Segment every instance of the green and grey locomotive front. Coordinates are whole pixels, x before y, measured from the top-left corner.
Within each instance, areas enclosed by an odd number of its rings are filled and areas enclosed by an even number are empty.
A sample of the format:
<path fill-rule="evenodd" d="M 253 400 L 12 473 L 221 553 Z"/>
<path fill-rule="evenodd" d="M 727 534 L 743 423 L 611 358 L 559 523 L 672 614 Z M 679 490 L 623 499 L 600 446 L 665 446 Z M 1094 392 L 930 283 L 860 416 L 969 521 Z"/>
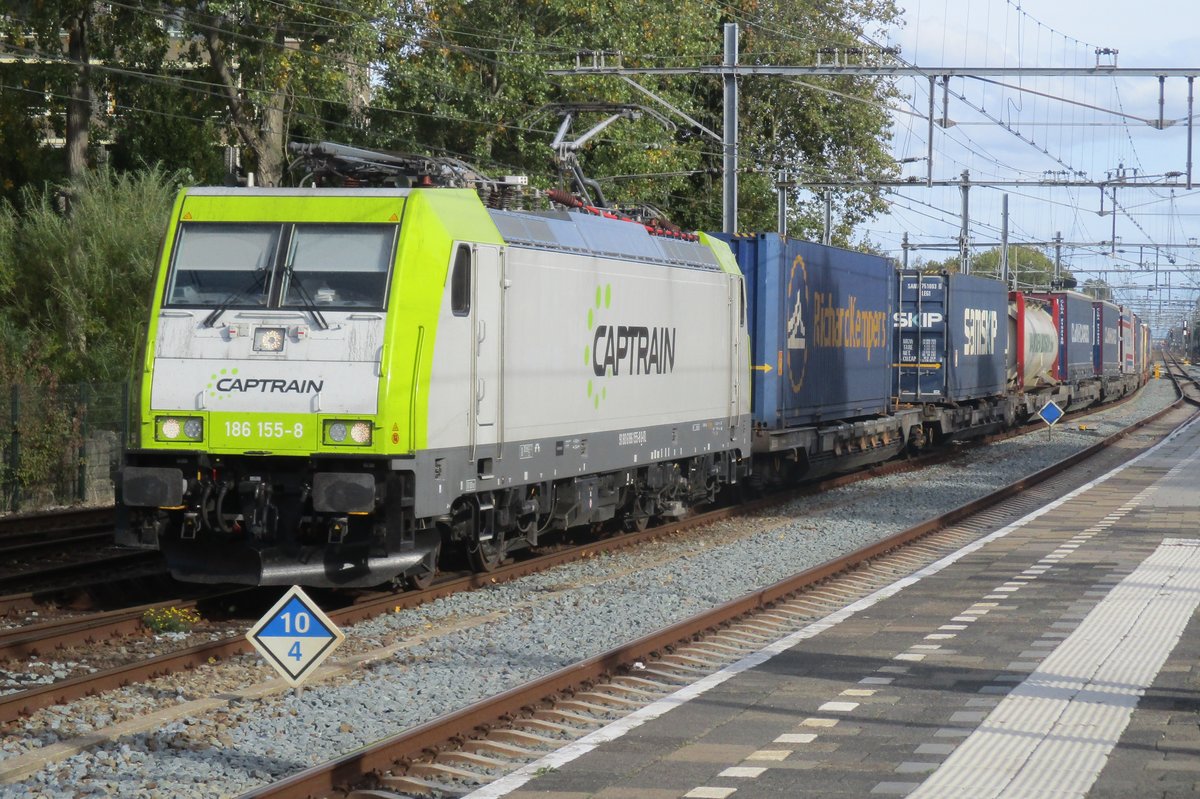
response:
<path fill-rule="evenodd" d="M 677 516 L 741 477 L 749 450 L 748 352 L 742 277 L 726 245 L 701 235 L 697 241 L 655 236 L 638 224 L 565 212 L 489 211 L 473 191 L 450 189 L 189 189 L 176 201 L 161 261 L 143 363 L 137 431 L 121 470 L 119 543 L 162 550 L 176 578 L 204 582 L 362 586 L 407 579 L 419 585 L 431 577 L 444 547 L 460 548 L 478 570 L 491 570 L 512 550 L 537 543 L 541 535 L 581 524 L 610 522 L 638 528 L 651 518 Z"/>

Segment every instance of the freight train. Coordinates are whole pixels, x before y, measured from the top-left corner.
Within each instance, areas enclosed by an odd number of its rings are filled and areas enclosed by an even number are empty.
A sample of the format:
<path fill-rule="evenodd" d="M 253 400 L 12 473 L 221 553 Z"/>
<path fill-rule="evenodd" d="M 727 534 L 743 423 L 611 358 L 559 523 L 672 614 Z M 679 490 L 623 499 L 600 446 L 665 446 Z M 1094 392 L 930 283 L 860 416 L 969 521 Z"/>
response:
<path fill-rule="evenodd" d="M 463 557 L 476 571 L 492 571 L 511 553 L 573 526 L 610 525 L 632 529 L 682 515 L 733 487 L 765 487 L 881 461 L 915 449 L 990 432 L 1028 419 L 1050 400 L 1071 409 L 1126 396 L 1146 378 L 1149 332 L 1128 310 L 1069 292 L 1014 294 L 995 281 L 969 275 L 904 273 L 885 258 L 765 235 L 684 234 L 652 217 L 636 219 L 557 194 L 561 209 L 507 210 L 519 181 L 489 182 L 446 162 L 414 162 L 320 144 L 304 154 L 342 188 L 194 188 L 181 191 L 172 212 L 158 270 L 141 368 L 137 424 L 118 477 L 118 543 L 162 552 L 174 577 L 187 581 L 264 585 L 355 586 L 429 583 L 443 557 Z"/>

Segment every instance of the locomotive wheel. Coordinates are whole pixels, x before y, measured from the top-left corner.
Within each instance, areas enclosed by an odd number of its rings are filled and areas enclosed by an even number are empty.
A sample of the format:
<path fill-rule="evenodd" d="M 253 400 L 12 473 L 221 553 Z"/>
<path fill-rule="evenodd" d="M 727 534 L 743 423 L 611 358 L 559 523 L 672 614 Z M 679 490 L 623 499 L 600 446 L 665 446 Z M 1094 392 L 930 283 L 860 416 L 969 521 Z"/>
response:
<path fill-rule="evenodd" d="M 642 532 L 648 528 L 650 520 L 648 516 L 631 516 L 626 517 L 623 521 L 623 527 L 626 532 Z"/>
<path fill-rule="evenodd" d="M 628 511 L 623 515 L 621 522 L 623 529 L 627 532 L 641 532 L 648 528 L 650 524 L 651 518 L 649 514 L 645 512 L 643 504 L 640 498 L 635 498 L 631 504 Z"/>
<path fill-rule="evenodd" d="M 441 544 L 439 543 L 420 563 L 414 572 L 407 575 L 406 579 L 410 588 L 417 590 L 424 590 L 431 585 L 437 573 L 437 565 L 440 558 Z"/>
<path fill-rule="evenodd" d="M 478 573 L 491 573 L 498 569 L 504 560 L 504 548 L 502 539 L 494 538 L 490 541 L 482 542 L 476 541 L 473 546 L 469 546 L 467 550 L 468 559 L 472 569 Z"/>

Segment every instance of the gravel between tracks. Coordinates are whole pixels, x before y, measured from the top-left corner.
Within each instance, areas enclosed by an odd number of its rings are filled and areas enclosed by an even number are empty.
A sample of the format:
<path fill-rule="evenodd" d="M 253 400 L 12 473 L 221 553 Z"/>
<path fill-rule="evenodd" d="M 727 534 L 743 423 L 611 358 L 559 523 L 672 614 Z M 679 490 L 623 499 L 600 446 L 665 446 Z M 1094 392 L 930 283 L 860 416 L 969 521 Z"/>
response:
<path fill-rule="evenodd" d="M 226 797 L 286 775 L 519 684 L 860 547 L 1043 468 L 1164 407 L 1175 398 L 1170 382 L 1158 379 L 1132 401 L 1088 418 L 1056 430 L 1049 441 L 1043 431 L 966 453 L 949 464 L 871 480 L 798 501 L 764 515 L 718 523 L 688 535 L 554 569 L 504 585 L 452 597 L 355 625 L 347 630 L 347 644 L 328 661 L 335 664 L 366 656 L 362 666 L 310 685 L 299 695 L 289 691 L 246 695 L 241 690 L 272 677 L 256 656 L 247 656 L 39 712 L 24 722 L 6 725 L 0 745 L 0 769 L 32 750 L 174 705 L 234 693 L 200 714 L 182 717 L 50 763 L 25 781 L 0 786 L 1 797 Z"/>

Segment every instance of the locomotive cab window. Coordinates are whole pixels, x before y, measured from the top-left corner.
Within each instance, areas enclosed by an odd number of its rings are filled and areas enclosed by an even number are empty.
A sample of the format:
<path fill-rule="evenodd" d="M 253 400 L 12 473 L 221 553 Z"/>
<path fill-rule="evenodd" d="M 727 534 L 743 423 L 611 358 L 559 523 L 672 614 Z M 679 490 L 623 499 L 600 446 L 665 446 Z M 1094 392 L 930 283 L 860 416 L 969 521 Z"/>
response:
<path fill-rule="evenodd" d="M 173 266 L 167 292 L 167 304 L 179 306 L 210 306 L 225 304 L 231 307 L 265 307 L 269 297 L 271 272 L 282 230 L 280 224 L 192 223 L 180 226 L 176 241 Z"/>
<path fill-rule="evenodd" d="M 471 286 L 471 248 L 464 244 L 458 247 L 456 254 L 451 277 L 451 308 L 454 316 L 467 316 L 470 312 Z"/>
<path fill-rule="evenodd" d="M 281 307 L 305 307 L 309 301 L 319 307 L 381 309 L 385 306 L 387 279 L 395 244 L 395 227 L 390 225 L 297 225 L 292 235 L 289 254 L 283 269 L 285 278 Z"/>

